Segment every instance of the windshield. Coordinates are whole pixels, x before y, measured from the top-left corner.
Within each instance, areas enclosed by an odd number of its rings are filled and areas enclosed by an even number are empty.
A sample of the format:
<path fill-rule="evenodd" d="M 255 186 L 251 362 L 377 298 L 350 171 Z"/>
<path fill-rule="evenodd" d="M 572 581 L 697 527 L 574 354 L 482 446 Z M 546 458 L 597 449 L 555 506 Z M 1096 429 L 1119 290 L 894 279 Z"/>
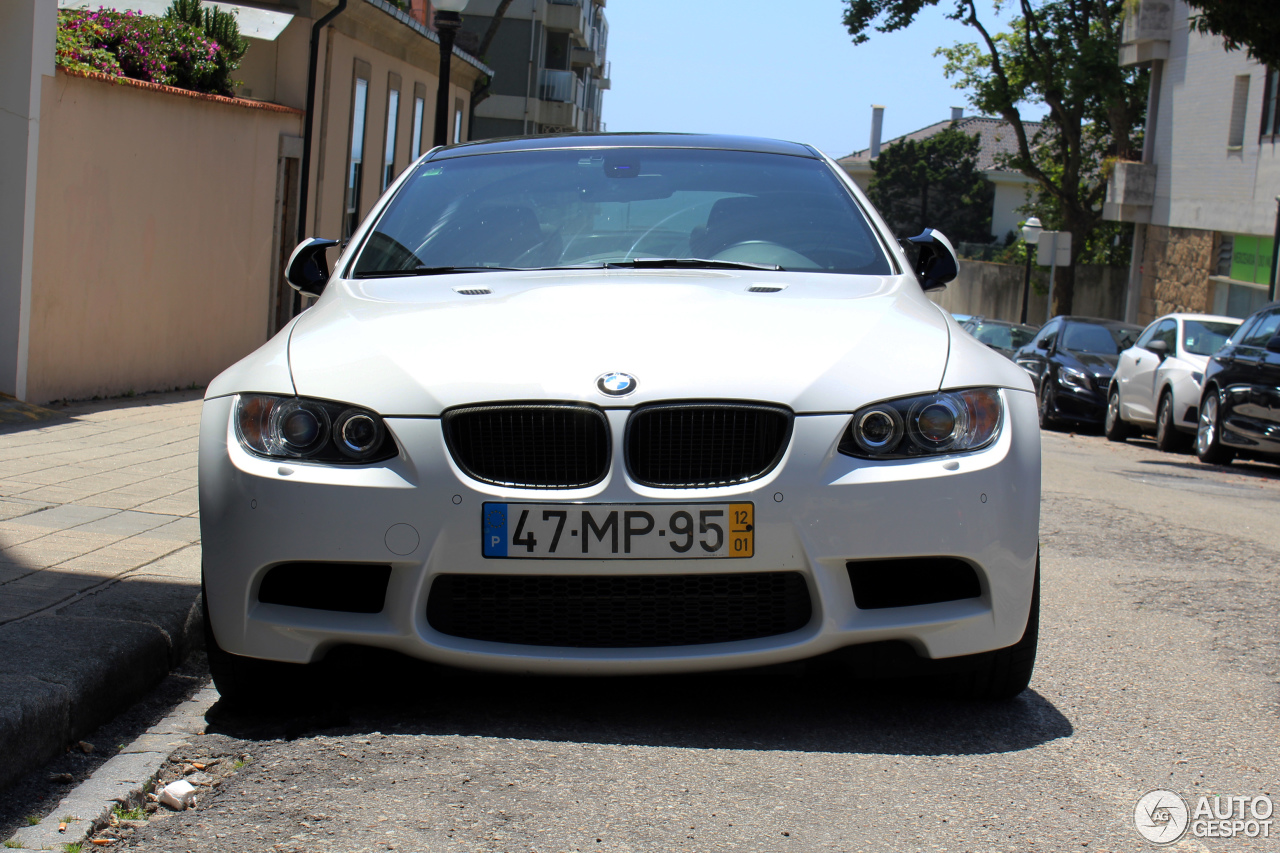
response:
<path fill-rule="evenodd" d="M 1238 328 L 1238 323 L 1220 322 L 1207 322 L 1192 320 L 1185 320 L 1183 326 L 1183 347 L 1186 352 L 1199 355 L 1211 355 L 1223 346 L 1232 333 Z"/>
<path fill-rule="evenodd" d="M 1091 323 L 1072 323 L 1067 325 L 1062 342 L 1062 347 L 1070 351 L 1106 355 L 1118 355 L 1120 351 L 1133 345 L 1137 332 L 1142 330 L 1115 326 L 1107 326 Z"/>
<path fill-rule="evenodd" d="M 1020 348 L 1031 340 L 1035 334 L 1035 330 L 1020 327 L 1001 324 L 979 323 L 974 326 L 972 334 L 982 343 L 999 348 L 1009 350 Z"/>
<path fill-rule="evenodd" d="M 459 268 L 538 268 L 630 262 L 639 259 L 708 259 L 728 263 L 757 264 L 797 271 L 889 275 L 890 262 L 850 193 L 820 160 L 784 155 L 719 150 L 622 148 L 598 150 L 546 150 L 472 155 L 419 163 L 371 232 L 353 267 L 354 277 Z"/>

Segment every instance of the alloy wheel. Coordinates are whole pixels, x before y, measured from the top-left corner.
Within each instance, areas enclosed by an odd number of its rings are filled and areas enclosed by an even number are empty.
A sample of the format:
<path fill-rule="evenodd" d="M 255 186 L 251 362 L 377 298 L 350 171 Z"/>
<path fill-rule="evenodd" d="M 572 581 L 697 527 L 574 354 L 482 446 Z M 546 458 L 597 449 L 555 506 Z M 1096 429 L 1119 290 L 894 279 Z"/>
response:
<path fill-rule="evenodd" d="M 1203 456 L 1210 452 L 1216 436 L 1216 425 L 1218 405 L 1216 395 L 1210 394 L 1205 397 L 1200 409 L 1197 428 L 1196 445 L 1197 454 Z"/>

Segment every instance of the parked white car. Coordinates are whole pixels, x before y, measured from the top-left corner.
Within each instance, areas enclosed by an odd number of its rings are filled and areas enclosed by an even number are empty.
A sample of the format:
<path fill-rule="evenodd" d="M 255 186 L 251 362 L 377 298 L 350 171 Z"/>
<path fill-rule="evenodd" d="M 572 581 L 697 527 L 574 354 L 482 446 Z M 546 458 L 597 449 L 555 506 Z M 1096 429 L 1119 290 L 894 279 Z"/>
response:
<path fill-rule="evenodd" d="M 1188 447 L 1197 427 L 1197 413 L 1204 373 L 1209 357 L 1225 343 L 1240 324 L 1240 319 L 1224 316 L 1184 313 L 1173 313 L 1157 318 L 1144 330 L 1133 346 L 1122 352 L 1109 388 L 1105 425 L 1106 436 L 1113 441 L 1121 441 L 1139 432 L 1154 432 L 1157 446 L 1161 451 L 1176 451 Z"/>
<path fill-rule="evenodd" d="M 385 648 L 445 665 L 510 672 L 583 675 L 706 671 L 781 663 L 885 643 L 970 694 L 998 699 L 1021 692 L 1031 676 L 1038 636 L 1040 444 L 1035 397 L 1025 371 L 975 340 L 925 296 L 957 274 L 956 257 L 943 235 L 925 230 L 914 264 L 844 171 L 809 145 L 710 136 L 625 134 L 500 140 L 435 149 L 414 163 L 369 213 L 330 273 L 323 239 L 303 242 L 288 264 L 288 281 L 320 299 L 270 341 L 209 384 L 202 416 L 199 468 L 208 657 L 215 682 L 226 699 L 247 699 L 342 643 Z"/>

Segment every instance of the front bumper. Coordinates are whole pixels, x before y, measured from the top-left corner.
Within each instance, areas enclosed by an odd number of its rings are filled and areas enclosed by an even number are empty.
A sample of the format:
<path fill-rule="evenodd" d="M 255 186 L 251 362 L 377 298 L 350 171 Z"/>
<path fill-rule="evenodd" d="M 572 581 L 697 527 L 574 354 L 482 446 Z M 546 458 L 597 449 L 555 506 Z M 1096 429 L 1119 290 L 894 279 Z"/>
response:
<path fill-rule="evenodd" d="M 849 415 L 796 416 L 793 437 L 782 461 L 766 478 L 733 488 L 657 489 L 634 484 L 618 464 L 627 411 L 609 410 L 616 462 L 608 478 L 589 489 L 550 492 L 492 486 L 467 478 L 450 459 L 436 418 L 391 418 L 386 423 L 402 449 L 397 459 L 367 469 L 274 461 L 250 455 L 237 442 L 231 427 L 232 396 L 205 401 L 200 446 L 200 502 L 205 582 L 212 628 L 220 646 L 231 653 L 279 661 L 311 662 L 342 643 L 381 647 L 442 664 L 478 669 L 565 674 L 646 673 L 724 669 L 780 663 L 812 657 L 851 645 L 888 640 L 904 641 L 925 657 L 944 658 L 1007 647 L 1020 640 L 1029 612 L 1037 553 L 1040 486 L 1040 449 L 1034 395 L 1005 390 L 1006 420 L 995 445 L 976 453 L 916 461 L 873 462 L 840 455 L 836 449 Z M 465 639 L 435 631 L 426 618 L 431 582 L 440 574 L 573 575 L 683 575 L 794 570 L 805 577 L 813 614 L 803 629 L 742 641 L 654 648 L 591 648 L 530 646 Z M 482 557 L 481 505 L 484 501 L 618 503 L 722 501 L 754 502 L 756 542 L 753 558 L 665 561 L 488 560 Z M 957 557 L 975 568 L 982 594 L 976 598 L 872 610 L 856 607 L 846 565 L 849 561 L 930 556 Z M 258 595 L 263 576 L 277 564 L 302 561 L 390 564 L 386 603 L 377 613 L 335 612 L 261 602 Z"/>

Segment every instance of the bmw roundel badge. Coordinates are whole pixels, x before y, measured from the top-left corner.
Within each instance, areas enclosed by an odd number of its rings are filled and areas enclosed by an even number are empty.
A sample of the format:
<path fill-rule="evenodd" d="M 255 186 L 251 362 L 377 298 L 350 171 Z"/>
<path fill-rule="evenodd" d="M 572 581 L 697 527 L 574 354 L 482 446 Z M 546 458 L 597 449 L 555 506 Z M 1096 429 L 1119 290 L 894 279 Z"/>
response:
<path fill-rule="evenodd" d="M 615 397 L 625 396 L 633 392 L 638 384 L 637 380 L 632 376 L 626 373 L 616 372 L 602 374 L 597 380 L 597 388 L 604 395 Z"/>

